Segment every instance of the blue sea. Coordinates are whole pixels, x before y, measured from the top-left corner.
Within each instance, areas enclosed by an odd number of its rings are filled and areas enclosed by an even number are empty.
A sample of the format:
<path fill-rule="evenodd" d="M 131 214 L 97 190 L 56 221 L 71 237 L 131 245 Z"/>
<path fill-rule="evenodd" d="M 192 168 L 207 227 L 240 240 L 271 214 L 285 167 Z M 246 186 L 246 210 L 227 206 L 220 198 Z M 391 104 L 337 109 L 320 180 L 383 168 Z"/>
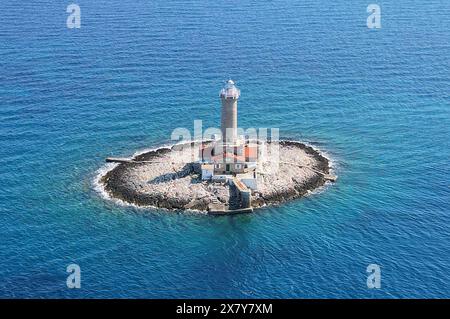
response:
<path fill-rule="evenodd" d="M 368 1 L 240 1 L 76 0 L 81 9 L 81 29 L 69 29 L 66 25 L 68 1 L 10 1 L 0 2 L 0 297 L 22 298 L 432 298 L 450 297 L 450 6 L 449 0 L 420 0 L 377 1 L 381 8 L 381 29 L 369 29 L 366 24 Z M 323 151 L 332 161 L 338 181 L 303 199 L 258 210 L 253 214 L 219 217 L 135 208 L 104 199 L 94 182 L 108 156 L 125 156 L 170 142 L 171 131 L 179 126 L 193 130 L 193 120 L 203 120 L 203 127 L 220 125 L 219 88 L 231 77 L 240 88 L 239 127 L 279 127 L 281 137 L 304 141 Z M 66 266 L 75 263 L 81 267 L 81 289 L 66 288 Z M 370 263 L 381 266 L 381 289 L 368 289 L 366 268 Z"/>

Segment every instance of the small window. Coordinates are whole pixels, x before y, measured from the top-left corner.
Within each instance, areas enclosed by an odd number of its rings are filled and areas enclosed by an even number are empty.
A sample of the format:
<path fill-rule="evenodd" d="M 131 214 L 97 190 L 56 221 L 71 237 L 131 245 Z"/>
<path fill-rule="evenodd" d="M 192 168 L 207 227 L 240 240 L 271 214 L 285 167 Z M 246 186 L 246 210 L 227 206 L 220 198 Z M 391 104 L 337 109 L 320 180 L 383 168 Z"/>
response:
<path fill-rule="evenodd" d="M 214 167 L 218 169 L 222 166 L 219 164 L 215 164 L 215 166 Z"/>
<path fill-rule="evenodd" d="M 235 168 L 237 169 L 241 169 L 242 167 L 242 165 L 240 164 L 235 164 Z"/>

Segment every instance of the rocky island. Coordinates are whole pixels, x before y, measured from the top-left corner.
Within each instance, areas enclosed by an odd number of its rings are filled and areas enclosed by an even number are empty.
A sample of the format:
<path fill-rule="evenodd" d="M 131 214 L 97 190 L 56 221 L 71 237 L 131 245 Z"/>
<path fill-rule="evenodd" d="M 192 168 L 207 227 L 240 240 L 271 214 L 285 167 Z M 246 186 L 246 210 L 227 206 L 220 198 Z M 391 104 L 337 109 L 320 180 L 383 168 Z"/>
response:
<path fill-rule="evenodd" d="M 232 184 L 225 182 L 218 182 L 212 183 L 202 180 L 200 166 L 196 163 L 185 164 L 181 161 L 177 163 L 172 162 L 173 153 L 178 152 L 176 145 L 172 147 L 165 147 L 139 155 L 128 162 L 124 161 L 105 174 L 100 181 L 111 197 L 120 199 L 125 202 L 141 206 L 150 206 L 168 209 L 210 211 L 211 204 L 222 204 L 224 212 L 237 210 L 239 206 L 236 187 Z M 311 147 L 299 142 L 291 141 L 280 141 L 280 152 L 284 155 L 277 170 L 271 170 L 273 162 L 269 159 L 262 163 L 262 172 L 258 178 L 258 189 L 252 192 L 251 197 L 252 208 L 257 208 L 267 205 L 280 203 L 303 196 L 309 192 L 325 184 L 326 180 L 333 180 L 333 176 L 329 175 L 330 169 L 329 160 Z"/>
<path fill-rule="evenodd" d="M 246 135 L 237 129 L 237 101 L 241 92 L 230 79 L 221 91 L 222 108 L 221 129 L 209 128 L 200 138 L 194 141 L 189 137 L 186 142 L 160 148 L 129 158 L 108 158 L 106 162 L 116 162 L 116 166 L 101 177 L 99 181 L 108 195 L 134 205 L 179 210 L 192 210 L 203 211 L 213 214 L 225 214 L 251 212 L 256 208 L 298 198 L 330 181 L 335 181 L 337 177 L 330 175 L 330 162 L 317 150 L 301 142 L 278 139 L 278 129 L 272 129 L 270 139 L 267 138 L 267 132 L 249 128 Z M 171 136 L 183 135 L 186 131 L 182 129 Z"/>

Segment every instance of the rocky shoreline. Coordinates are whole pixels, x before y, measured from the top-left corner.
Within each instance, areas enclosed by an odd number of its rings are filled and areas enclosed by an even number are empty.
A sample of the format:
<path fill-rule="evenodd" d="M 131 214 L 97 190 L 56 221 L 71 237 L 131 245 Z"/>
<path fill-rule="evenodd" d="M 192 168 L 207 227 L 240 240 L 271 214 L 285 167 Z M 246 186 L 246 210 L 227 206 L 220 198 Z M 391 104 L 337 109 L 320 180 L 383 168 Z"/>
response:
<path fill-rule="evenodd" d="M 142 163 L 123 163 L 119 164 L 100 178 L 100 182 L 108 194 L 112 197 L 137 206 L 149 206 L 174 210 L 192 210 L 207 211 L 209 204 L 215 201 L 227 204 L 230 199 L 231 193 L 229 186 L 222 183 L 210 183 L 201 180 L 198 164 L 185 161 L 173 162 L 173 152 L 178 151 L 175 146 L 167 146 L 135 156 L 134 161 L 146 161 Z M 277 204 L 301 197 L 307 193 L 325 184 L 326 180 L 322 174 L 330 174 L 330 161 L 312 147 L 299 142 L 291 141 L 279 141 L 280 158 L 278 170 L 273 170 L 274 163 L 269 160 L 261 164 L 262 169 L 258 182 L 258 191 L 252 192 L 252 207 L 256 208 L 268 205 Z"/>

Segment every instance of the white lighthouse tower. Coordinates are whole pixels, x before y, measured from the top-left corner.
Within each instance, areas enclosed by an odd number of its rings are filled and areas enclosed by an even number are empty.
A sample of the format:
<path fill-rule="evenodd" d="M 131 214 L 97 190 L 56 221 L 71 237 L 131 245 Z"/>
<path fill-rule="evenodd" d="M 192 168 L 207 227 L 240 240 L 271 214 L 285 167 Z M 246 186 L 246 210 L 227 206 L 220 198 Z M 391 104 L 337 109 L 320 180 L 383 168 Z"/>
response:
<path fill-rule="evenodd" d="M 243 136 L 238 136 L 237 119 L 237 102 L 240 96 L 240 91 L 232 80 L 228 80 L 225 85 L 221 90 L 219 95 L 222 103 L 221 114 L 221 127 L 222 141 L 216 140 L 212 141 L 208 141 L 200 146 L 199 153 L 202 180 L 209 180 L 213 182 L 227 182 L 234 185 L 238 190 L 241 201 L 245 201 L 242 207 L 247 208 L 251 207 L 251 190 L 257 190 L 257 180 L 258 160 L 260 152 L 259 144 L 244 138 Z"/>
<path fill-rule="evenodd" d="M 220 92 L 220 97 L 222 102 L 221 123 L 221 128 L 222 136 L 224 144 L 229 145 L 235 145 L 237 141 L 237 101 L 240 96 L 240 90 L 236 87 L 234 82 L 230 78 L 227 82 L 223 89 Z"/>

